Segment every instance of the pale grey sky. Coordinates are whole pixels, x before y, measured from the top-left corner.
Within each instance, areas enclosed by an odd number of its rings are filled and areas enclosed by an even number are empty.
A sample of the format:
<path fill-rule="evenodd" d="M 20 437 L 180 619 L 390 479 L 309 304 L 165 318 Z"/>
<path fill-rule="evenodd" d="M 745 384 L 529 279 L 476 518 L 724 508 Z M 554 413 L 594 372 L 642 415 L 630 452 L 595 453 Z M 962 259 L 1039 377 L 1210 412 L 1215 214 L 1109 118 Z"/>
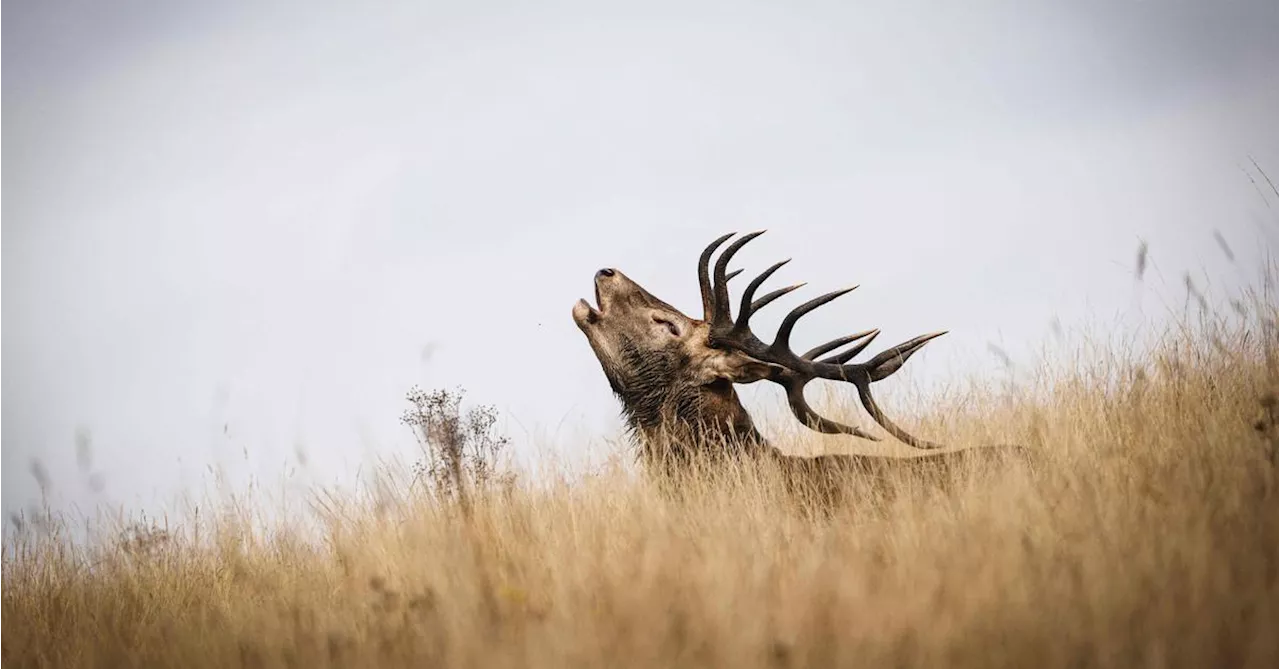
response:
<path fill-rule="evenodd" d="M 414 454 L 412 437 L 397 421 L 408 387 L 467 387 L 469 400 L 498 405 L 522 454 L 577 456 L 617 430 L 617 407 L 594 357 L 568 315 L 598 266 L 618 267 L 662 297 L 696 315 L 695 259 L 703 244 L 727 230 L 771 229 L 741 256 L 749 268 L 794 256 L 779 281 L 808 280 L 816 292 L 859 282 L 863 288 L 808 318 L 798 335 L 807 341 L 877 325 L 888 344 L 931 329 L 952 330 L 909 366 L 918 380 L 991 365 L 986 342 L 997 341 L 1017 355 L 1045 340 L 1054 316 L 1066 325 L 1159 312 L 1181 300 L 1183 271 L 1210 278 L 1220 294 L 1250 279 L 1265 251 L 1277 247 L 1275 216 L 1240 169 L 1253 156 L 1273 177 L 1277 170 L 1277 6 L 1274 0 L 1062 0 L 1054 2 L 589 2 L 244 3 L 37 0 L 6 3 L 3 33 L 3 504 L 6 515 L 39 497 L 29 464 L 37 457 L 49 473 L 55 505 L 108 503 L 152 508 L 206 482 L 215 463 L 235 482 L 253 474 L 270 487 L 304 448 L 308 481 L 344 481 L 369 457 Z M 1155 269 L 1137 302 L 1130 273 L 1139 239 L 1149 242 Z M 90 434 L 97 493 L 77 465 L 76 430 Z M 1238 264 L 1230 264 L 1212 239 L 1216 228 L 1233 247 Z M 780 392 L 763 387 L 751 402 L 780 402 Z"/>

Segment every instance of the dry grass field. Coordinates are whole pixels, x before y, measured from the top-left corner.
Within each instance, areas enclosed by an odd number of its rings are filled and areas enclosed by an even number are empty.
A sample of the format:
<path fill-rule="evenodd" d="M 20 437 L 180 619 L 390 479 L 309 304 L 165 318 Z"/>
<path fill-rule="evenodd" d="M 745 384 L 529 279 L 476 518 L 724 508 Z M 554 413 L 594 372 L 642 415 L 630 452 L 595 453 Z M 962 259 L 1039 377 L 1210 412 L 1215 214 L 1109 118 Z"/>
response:
<path fill-rule="evenodd" d="M 720 476 L 690 476 L 676 496 L 625 467 L 478 496 L 469 515 L 420 494 L 390 475 L 378 494 L 317 498 L 318 531 L 255 526 L 245 505 L 232 505 L 167 531 L 78 546 L 49 526 L 8 535 L 3 568 L 3 661 L 5 667 L 692 667 L 1273 667 L 1277 665 L 1276 308 L 1272 298 L 1224 317 L 1189 319 L 1149 346 L 1116 349 L 1082 343 L 1071 356 L 1054 357 L 1023 388 L 994 390 L 977 385 L 920 407 L 908 421 L 906 404 L 894 402 L 905 423 L 955 444 L 1014 442 L 1033 450 L 1030 462 L 958 474 L 942 489 L 911 480 L 851 480 L 848 504 L 823 510 L 785 493 L 763 466 L 743 465 Z"/>

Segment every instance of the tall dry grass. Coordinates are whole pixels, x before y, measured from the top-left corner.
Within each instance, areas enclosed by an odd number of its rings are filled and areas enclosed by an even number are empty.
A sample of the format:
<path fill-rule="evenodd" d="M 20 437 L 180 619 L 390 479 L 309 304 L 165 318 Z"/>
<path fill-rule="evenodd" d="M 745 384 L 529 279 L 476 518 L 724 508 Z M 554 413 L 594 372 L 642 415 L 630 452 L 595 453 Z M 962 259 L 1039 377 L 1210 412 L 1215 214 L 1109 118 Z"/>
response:
<path fill-rule="evenodd" d="M 237 505 L 185 525 L 82 546 L 30 528 L 10 538 L 3 567 L 3 659 L 6 667 L 416 666 L 663 667 L 678 666 L 1269 667 L 1277 664 L 1276 308 L 1268 298 L 1245 318 L 1214 318 L 1171 329 L 1148 348 L 1119 351 L 1080 346 L 1074 356 L 1044 368 L 1022 390 L 969 388 L 917 416 L 912 425 L 959 443 L 1014 441 L 1034 450 L 1033 463 L 961 475 L 946 490 L 898 479 L 891 496 L 873 481 L 850 479 L 850 502 L 832 513 L 818 513 L 787 495 L 767 471 L 745 464 L 725 476 L 692 478 L 677 497 L 623 468 L 475 499 L 468 517 L 388 479 L 375 496 L 327 496 L 317 506 L 318 534 L 287 526 L 256 530 L 247 508 Z"/>

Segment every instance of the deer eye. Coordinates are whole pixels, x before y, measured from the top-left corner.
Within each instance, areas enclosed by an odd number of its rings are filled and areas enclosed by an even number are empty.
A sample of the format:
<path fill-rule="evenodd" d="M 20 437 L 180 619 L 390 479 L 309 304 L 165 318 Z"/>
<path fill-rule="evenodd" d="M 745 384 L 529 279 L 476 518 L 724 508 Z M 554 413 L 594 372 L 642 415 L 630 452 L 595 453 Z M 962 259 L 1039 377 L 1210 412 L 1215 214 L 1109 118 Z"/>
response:
<path fill-rule="evenodd" d="M 662 325 L 674 336 L 678 337 L 680 334 L 679 328 L 672 321 L 656 316 L 651 317 L 655 323 Z"/>

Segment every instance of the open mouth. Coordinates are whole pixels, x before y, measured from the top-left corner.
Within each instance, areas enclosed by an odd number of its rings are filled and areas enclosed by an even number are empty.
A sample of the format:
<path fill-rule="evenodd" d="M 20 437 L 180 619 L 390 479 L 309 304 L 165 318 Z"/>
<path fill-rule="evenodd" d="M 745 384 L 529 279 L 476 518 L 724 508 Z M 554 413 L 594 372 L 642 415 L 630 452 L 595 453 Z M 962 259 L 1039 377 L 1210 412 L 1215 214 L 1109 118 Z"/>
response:
<path fill-rule="evenodd" d="M 585 319 L 587 323 L 596 323 L 600 317 L 600 311 L 594 307 L 585 299 L 579 299 L 579 305 L 585 309 L 586 313 Z"/>
<path fill-rule="evenodd" d="M 592 305 L 587 299 L 583 298 L 578 301 L 578 305 L 584 314 L 583 320 L 589 324 L 594 324 L 600 320 L 602 313 L 602 307 L 598 306 L 602 304 L 599 285 L 597 283 L 594 288 L 594 294 L 597 305 Z"/>

